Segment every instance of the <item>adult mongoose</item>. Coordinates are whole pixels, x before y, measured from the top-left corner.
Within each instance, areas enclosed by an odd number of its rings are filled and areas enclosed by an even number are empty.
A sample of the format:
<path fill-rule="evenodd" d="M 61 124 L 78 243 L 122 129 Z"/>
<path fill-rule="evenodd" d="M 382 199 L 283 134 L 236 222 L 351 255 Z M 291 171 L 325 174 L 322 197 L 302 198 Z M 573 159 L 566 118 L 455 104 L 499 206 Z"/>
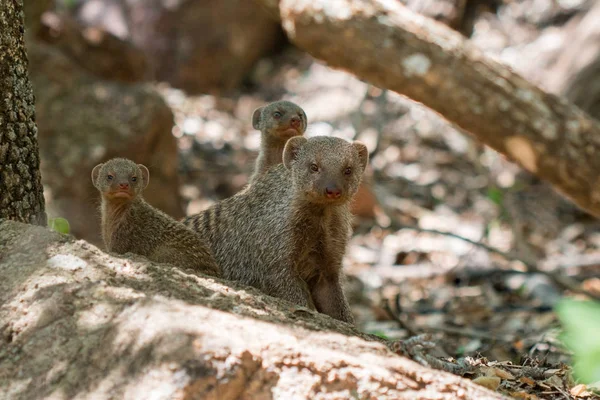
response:
<path fill-rule="evenodd" d="M 283 152 L 283 164 L 271 167 L 241 192 L 217 203 L 201 213 L 186 218 L 183 222 L 207 239 L 225 278 L 238 281 L 255 287 L 272 296 L 288 300 L 302 306 L 310 307 L 313 301 L 317 310 L 339 320 L 353 323 L 353 317 L 342 289 L 342 260 L 351 232 L 351 217 L 349 204 L 359 185 L 368 160 L 367 146 L 359 142 L 350 143 L 340 138 L 319 136 L 308 139 L 298 136 L 288 140 Z"/>

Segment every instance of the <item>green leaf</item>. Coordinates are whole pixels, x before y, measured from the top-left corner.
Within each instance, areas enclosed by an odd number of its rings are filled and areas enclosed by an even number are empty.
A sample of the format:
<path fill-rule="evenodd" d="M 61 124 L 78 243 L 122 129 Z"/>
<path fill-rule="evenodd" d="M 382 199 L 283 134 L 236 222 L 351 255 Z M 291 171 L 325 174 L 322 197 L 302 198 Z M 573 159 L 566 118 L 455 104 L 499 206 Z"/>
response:
<path fill-rule="evenodd" d="M 496 204 L 498 205 L 502 205 L 503 195 L 504 195 L 503 191 L 499 189 L 494 187 L 490 187 L 487 191 L 487 197 Z"/>
<path fill-rule="evenodd" d="M 600 382 L 600 303 L 592 301 L 578 301 L 565 299 L 558 304 L 556 310 L 564 329 L 561 338 L 567 347 L 573 351 L 574 355 L 574 375 L 582 382 L 588 384 L 596 382 Z"/>
<path fill-rule="evenodd" d="M 63 234 L 69 234 L 70 230 L 70 226 L 68 221 L 64 218 L 56 217 L 58 218 L 55 218 L 49 219 L 48 226 L 49 224 L 50 229 Z"/>
<path fill-rule="evenodd" d="M 380 331 L 371 331 L 373 332 L 369 332 L 374 335 L 384 339 L 389 340 L 389 337 L 384 333 L 386 332 Z"/>
<path fill-rule="evenodd" d="M 74 9 L 77 5 L 77 0 L 64 0 L 63 3 L 65 7 L 65 8 L 70 9 Z"/>

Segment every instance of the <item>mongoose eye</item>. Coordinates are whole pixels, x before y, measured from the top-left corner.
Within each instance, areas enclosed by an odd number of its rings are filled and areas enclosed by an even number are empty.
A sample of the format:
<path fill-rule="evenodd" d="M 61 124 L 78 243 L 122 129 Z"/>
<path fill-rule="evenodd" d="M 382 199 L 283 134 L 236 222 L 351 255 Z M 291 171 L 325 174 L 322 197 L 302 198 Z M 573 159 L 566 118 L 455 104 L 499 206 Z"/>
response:
<path fill-rule="evenodd" d="M 353 170 L 349 167 L 348 167 L 344 170 L 344 174 L 347 175 L 351 175 L 352 171 Z"/>
<path fill-rule="evenodd" d="M 108 180 L 112 180 L 114 178 L 113 175 L 109 174 L 108 174 L 107 178 Z"/>
<path fill-rule="evenodd" d="M 318 165 L 313 163 L 313 164 L 310 165 L 310 167 L 311 171 L 316 172 L 320 171 L 319 170 L 319 169 Z"/>
<path fill-rule="evenodd" d="M 281 118 L 282 114 L 281 112 L 277 111 L 275 112 L 274 112 L 273 116 L 275 116 L 273 117 L 277 119 Z"/>
<path fill-rule="evenodd" d="M 137 180 L 137 177 L 133 176 L 135 177 L 131 177 L 131 181 L 134 182 L 138 181 Z"/>

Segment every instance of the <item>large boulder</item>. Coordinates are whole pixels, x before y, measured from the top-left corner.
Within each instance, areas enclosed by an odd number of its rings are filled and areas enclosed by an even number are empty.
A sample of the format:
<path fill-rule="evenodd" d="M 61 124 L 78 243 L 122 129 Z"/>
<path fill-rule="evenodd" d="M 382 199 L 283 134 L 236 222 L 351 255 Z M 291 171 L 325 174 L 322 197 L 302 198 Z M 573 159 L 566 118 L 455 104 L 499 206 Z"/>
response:
<path fill-rule="evenodd" d="M 91 245 L 41 228 L 8 221 L 0 222 L 0 400 L 55 398 L 97 399 L 111 398 L 142 399 L 358 399 L 500 399 L 505 398 L 460 377 L 426 368 L 391 352 L 386 346 L 358 332 L 348 325 L 323 315 L 259 293 L 255 289 L 239 287 L 204 276 L 187 274 L 167 264 L 154 264 L 141 257 L 127 258 L 111 256 Z"/>
<path fill-rule="evenodd" d="M 151 78 L 146 57 L 144 53 L 130 42 L 119 38 L 103 29 L 95 27 L 87 27 L 80 24 L 68 15 L 47 11 L 41 16 L 40 25 L 36 33 L 36 38 L 57 48 L 82 68 L 96 76 L 104 79 L 125 82 L 140 82 Z"/>
<path fill-rule="evenodd" d="M 84 25 L 99 27 L 121 38 L 132 42 L 146 53 L 155 79 L 167 82 L 190 93 L 216 92 L 237 87 L 247 75 L 257 60 L 275 49 L 284 37 L 279 25 L 254 1 L 242 0 L 205 0 L 201 1 L 161 0 L 129 1 L 125 0 L 86 0 L 73 12 Z"/>
<path fill-rule="evenodd" d="M 561 52 L 555 65 L 549 72 L 548 77 L 551 84 L 551 89 L 561 94 L 597 119 L 600 119 L 600 2 L 596 2 L 594 6 L 587 12 L 571 21 L 565 30 L 564 43 L 564 51 Z"/>
<path fill-rule="evenodd" d="M 23 3 L 23 8 L 25 16 L 25 21 L 26 33 L 33 36 L 37 35 L 41 27 L 41 17 L 46 11 L 51 10 L 55 7 L 54 0 L 25 0 Z"/>
<path fill-rule="evenodd" d="M 28 45 L 31 78 L 36 98 L 36 115 L 41 158 L 41 169 L 49 215 L 67 218 L 71 225 L 71 232 L 76 236 L 96 243 L 100 243 L 98 210 L 99 194 L 92 184 L 90 174 L 93 167 L 100 162 L 118 156 L 130 158 L 147 166 L 151 174 L 150 185 L 145 192 L 145 197 L 150 203 L 177 218 L 183 216 L 179 193 L 177 142 L 171 133 L 173 118 L 171 110 L 154 90 L 142 85 L 129 85 L 100 80 L 88 73 L 56 49 L 41 43 L 30 41 Z"/>

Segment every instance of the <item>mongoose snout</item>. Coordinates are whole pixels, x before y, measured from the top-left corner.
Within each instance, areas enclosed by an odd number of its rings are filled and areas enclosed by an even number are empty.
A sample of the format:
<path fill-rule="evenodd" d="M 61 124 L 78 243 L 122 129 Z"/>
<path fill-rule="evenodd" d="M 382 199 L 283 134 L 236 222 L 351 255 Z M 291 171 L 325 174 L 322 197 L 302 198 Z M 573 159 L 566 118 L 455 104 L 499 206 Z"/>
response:
<path fill-rule="evenodd" d="M 289 123 L 296 131 L 300 132 L 300 130 L 302 127 L 302 122 L 300 117 L 298 116 L 292 116 Z"/>
<path fill-rule="evenodd" d="M 326 186 L 325 191 L 326 197 L 327 197 L 331 199 L 337 199 L 341 196 L 342 192 L 340 189 L 333 185 L 330 185 Z"/>

